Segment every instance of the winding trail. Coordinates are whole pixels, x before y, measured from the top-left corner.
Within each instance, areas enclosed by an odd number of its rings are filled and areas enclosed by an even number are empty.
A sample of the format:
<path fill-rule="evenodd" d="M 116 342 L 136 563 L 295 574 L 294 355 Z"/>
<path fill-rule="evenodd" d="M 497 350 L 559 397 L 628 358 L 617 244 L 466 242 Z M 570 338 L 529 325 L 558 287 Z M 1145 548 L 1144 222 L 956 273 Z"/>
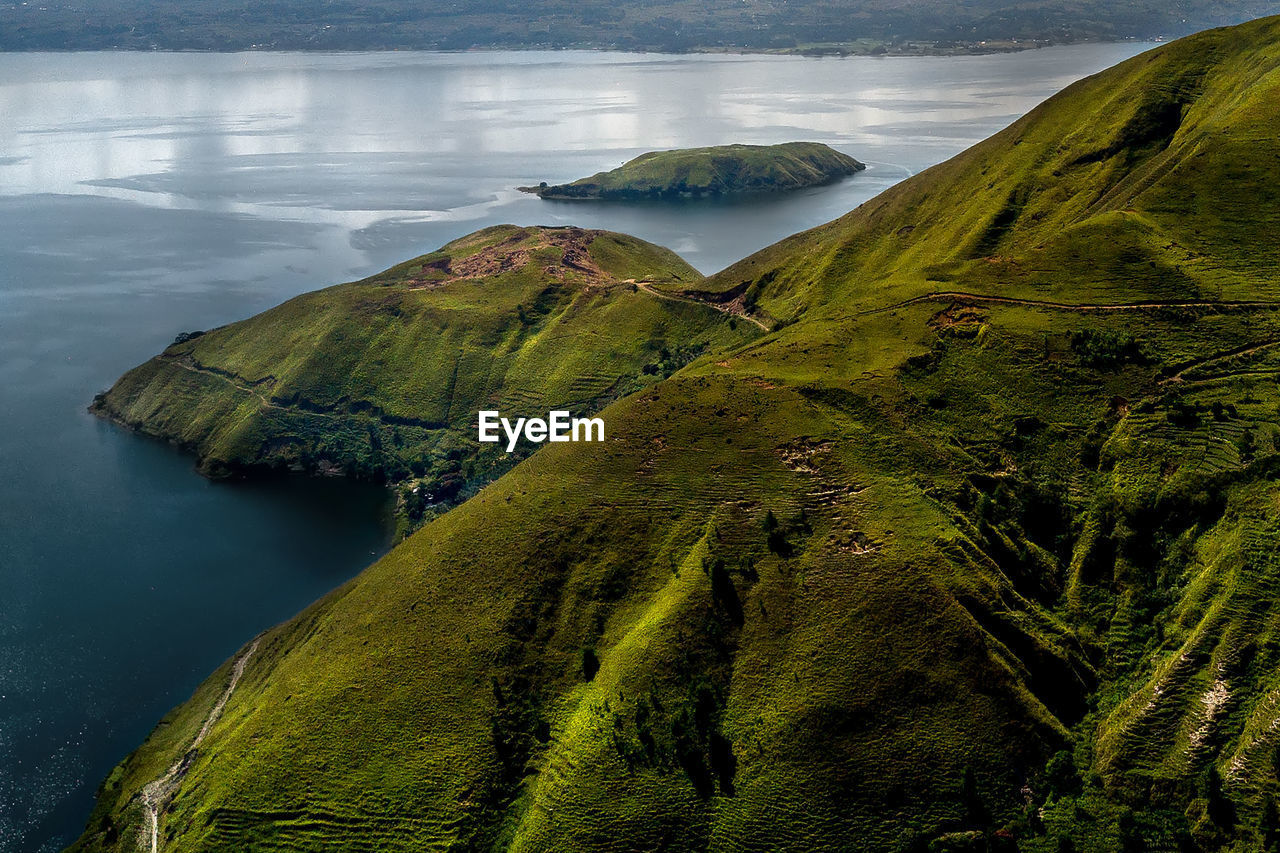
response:
<path fill-rule="evenodd" d="M 888 312 L 926 302 L 949 302 L 1023 306 L 1050 310 L 1080 312 L 1108 312 L 1154 310 L 1173 308 L 1203 308 L 1219 310 L 1280 310 L 1280 301 L 1255 300 L 1251 301 L 1209 300 L 1149 301 L 1129 303 L 1091 303 L 1077 304 L 987 295 L 955 291 L 943 291 L 923 295 L 882 307 L 858 312 L 855 316 L 865 316 Z M 1217 362 L 1251 355 L 1280 345 L 1280 340 L 1273 339 L 1242 346 L 1183 363 L 1173 374 L 1161 380 L 1160 385 L 1184 383 L 1186 374 Z M 1205 382 L 1225 377 L 1206 377 Z M 1268 375 L 1276 371 L 1264 371 Z"/>
<path fill-rule="evenodd" d="M 1186 374 L 1217 362 L 1239 357 L 1245 357 L 1255 354 L 1260 351 L 1280 346 L 1280 340 L 1270 340 L 1263 342 L 1239 347 L 1185 363 L 1174 374 L 1163 380 L 1160 384 L 1180 383 L 1184 382 Z M 1203 381 L 1209 381 L 1220 377 L 1204 377 Z"/>
<path fill-rule="evenodd" d="M 164 364 L 176 366 L 191 373 L 221 381 L 234 389 L 256 398 L 263 408 L 324 418 L 341 418 L 358 412 L 354 408 L 347 411 L 336 409 L 325 411 L 314 405 L 309 407 L 288 403 L 281 403 L 259 392 L 255 385 L 235 381 L 227 372 L 190 363 L 186 360 L 159 355 L 152 359 Z M 370 406 L 359 411 L 369 412 L 381 422 L 388 425 L 411 425 L 430 430 L 444 429 L 448 424 L 447 417 L 453 402 L 453 387 L 456 382 L 457 365 L 455 362 L 454 376 L 450 386 L 450 398 L 446 412 L 446 421 L 435 422 L 390 414 L 376 406 Z"/>
<path fill-rule="evenodd" d="M 648 282 L 640 281 L 625 282 L 634 284 L 641 290 L 660 299 L 702 305 L 732 316 L 747 320 L 768 333 L 770 327 L 749 314 L 732 311 L 727 306 L 693 298 L 660 292 L 652 287 Z"/>
<path fill-rule="evenodd" d="M 140 840 L 140 847 L 159 853 L 159 831 L 160 817 L 172 798 L 195 757 L 195 752 L 217 722 L 243 674 L 248 663 L 258 647 L 261 638 L 255 638 L 234 662 L 229 683 L 205 719 L 201 728 L 187 749 L 169 768 L 165 775 L 145 785 L 140 795 L 148 823 L 142 830 L 143 836 Z"/>
<path fill-rule="evenodd" d="M 1197 308 L 1259 310 L 1280 310 L 1280 301 L 1234 301 L 1216 300 L 1149 301 L 1129 303 L 1088 303 L 1080 304 L 988 295 L 956 291 L 941 291 L 915 297 L 882 307 L 860 311 L 854 316 L 864 316 L 888 312 L 924 302 L 938 301 L 1022 306 L 1052 310 L 1080 312 L 1104 312 L 1153 310 L 1173 308 Z"/>
<path fill-rule="evenodd" d="M 293 407 L 281 405 L 274 402 L 254 388 L 244 384 L 238 383 L 225 374 L 197 365 L 193 365 L 182 359 L 162 356 L 155 356 L 156 361 L 177 366 L 189 372 L 218 379 L 238 390 L 258 398 L 263 407 L 284 410 L 292 409 Z M 317 412 L 316 414 L 326 415 L 329 413 Z"/>
<path fill-rule="evenodd" d="M 927 302 L 953 302 L 1020 306 L 1059 311 L 1082 312 L 1111 312 L 1190 308 L 1202 308 L 1220 310 L 1280 310 L 1280 301 L 1256 300 L 1190 300 L 1148 301 L 1124 303 L 1071 303 L 992 295 L 959 291 L 939 291 L 914 297 L 888 305 L 856 312 L 854 316 L 859 317 L 885 313 Z M 637 287 L 658 298 L 704 305 L 752 322 L 765 331 L 770 331 L 764 323 L 748 314 L 736 312 L 722 305 L 690 297 L 664 293 L 655 289 L 648 282 L 634 281 Z"/>

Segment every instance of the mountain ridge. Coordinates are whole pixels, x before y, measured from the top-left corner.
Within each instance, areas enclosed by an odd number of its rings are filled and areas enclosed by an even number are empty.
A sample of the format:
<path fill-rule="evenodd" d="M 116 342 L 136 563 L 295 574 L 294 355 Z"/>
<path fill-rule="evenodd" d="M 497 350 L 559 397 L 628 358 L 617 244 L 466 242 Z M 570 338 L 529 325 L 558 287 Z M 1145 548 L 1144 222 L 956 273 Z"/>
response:
<path fill-rule="evenodd" d="M 792 237 L 705 280 L 660 288 L 740 298 L 742 310 L 779 319 L 774 333 L 703 354 L 668 377 L 603 408 L 609 442 L 544 447 L 293 621 L 268 631 L 162 818 L 165 849 L 640 849 L 867 850 L 1266 850 L 1276 842 L 1280 713 L 1280 558 L 1280 283 L 1274 239 L 1280 147 L 1271 126 L 1280 90 L 1280 18 L 1166 45 L 1071 87 L 988 142 L 899 185 L 832 224 Z M 141 824 L 138 793 L 184 752 L 230 677 L 228 664 L 111 774 L 78 851 L 127 849 Z"/>

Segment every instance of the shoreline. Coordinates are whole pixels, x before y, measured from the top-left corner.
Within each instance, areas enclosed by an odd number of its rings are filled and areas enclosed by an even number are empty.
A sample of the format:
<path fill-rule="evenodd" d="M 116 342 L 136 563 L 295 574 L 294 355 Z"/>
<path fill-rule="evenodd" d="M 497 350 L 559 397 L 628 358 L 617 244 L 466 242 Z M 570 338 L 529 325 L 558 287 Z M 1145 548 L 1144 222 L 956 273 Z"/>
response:
<path fill-rule="evenodd" d="M 942 39 L 928 45 L 927 40 L 909 41 L 896 45 L 870 40 L 859 42 L 839 42 L 780 48 L 737 46 L 710 46 L 682 49 L 589 44 L 562 45 L 540 44 L 518 45 L 480 45 L 464 48 L 416 47 L 360 48 L 326 47 L 283 47 L 264 45 L 222 48 L 182 47 L 0 47 L 0 55 L 102 53 L 139 54 L 200 54 L 205 55 L 282 54 L 346 55 L 411 53 L 458 54 L 544 52 L 548 53 L 571 52 L 665 56 L 755 56 L 793 57 L 817 59 L 955 57 L 1011 54 L 1056 47 L 1067 47 L 1089 45 L 1160 44 L 1175 40 L 1172 36 L 1129 36 L 1124 38 L 1063 40 L 1049 39 L 989 39 L 977 41 L 956 41 L 941 45 Z"/>

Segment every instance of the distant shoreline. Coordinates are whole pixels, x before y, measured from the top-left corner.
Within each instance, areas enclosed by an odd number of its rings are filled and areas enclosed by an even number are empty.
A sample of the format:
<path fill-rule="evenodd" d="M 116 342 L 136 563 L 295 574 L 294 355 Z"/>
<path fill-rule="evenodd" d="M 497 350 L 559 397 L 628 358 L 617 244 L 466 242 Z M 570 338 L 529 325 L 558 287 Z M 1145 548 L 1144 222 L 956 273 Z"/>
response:
<path fill-rule="evenodd" d="M 1174 39 L 1154 36 L 1110 39 L 1048 40 L 986 40 L 978 42 L 956 42 L 945 45 L 906 42 L 896 45 L 856 43 L 836 43 L 788 48 L 757 48 L 741 46 L 719 46 L 682 49 L 653 47 L 649 48 L 586 44 L 580 45 L 480 45 L 463 48 L 421 47 L 312 47 L 261 45 L 221 48 L 187 47 L 0 47 L 0 54 L 62 54 L 85 53 L 158 54 L 239 54 L 244 53 L 369 54 L 418 53 L 458 54 L 536 52 L 582 52 L 682 56 L 771 56 L 812 58 L 816 59 L 986 56 L 1017 53 L 1054 47 L 1127 44 L 1160 44 Z"/>

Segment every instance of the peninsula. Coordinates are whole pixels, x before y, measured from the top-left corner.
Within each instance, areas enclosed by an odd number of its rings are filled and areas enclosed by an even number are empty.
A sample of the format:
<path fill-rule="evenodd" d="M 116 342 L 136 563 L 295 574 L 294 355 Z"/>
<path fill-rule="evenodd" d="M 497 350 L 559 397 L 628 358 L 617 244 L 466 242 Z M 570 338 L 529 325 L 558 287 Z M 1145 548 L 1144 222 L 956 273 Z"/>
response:
<path fill-rule="evenodd" d="M 757 337 L 758 325 L 728 300 L 704 304 L 677 298 L 678 289 L 699 284 L 703 277 L 671 251 L 629 236 L 579 228 L 527 228 L 508 225 L 487 228 L 369 278 L 305 294 L 252 318 L 206 332 L 181 334 L 165 351 L 129 372 L 93 402 L 93 413 L 193 451 L 203 472 L 212 478 L 237 478 L 284 472 L 347 476 L 387 483 L 397 491 L 401 535 L 495 479 L 528 451 L 509 455 L 475 441 L 478 410 L 494 408 L 518 418 L 561 407 L 586 416 L 616 399 L 664 379 L 706 350 L 730 348 Z"/>

